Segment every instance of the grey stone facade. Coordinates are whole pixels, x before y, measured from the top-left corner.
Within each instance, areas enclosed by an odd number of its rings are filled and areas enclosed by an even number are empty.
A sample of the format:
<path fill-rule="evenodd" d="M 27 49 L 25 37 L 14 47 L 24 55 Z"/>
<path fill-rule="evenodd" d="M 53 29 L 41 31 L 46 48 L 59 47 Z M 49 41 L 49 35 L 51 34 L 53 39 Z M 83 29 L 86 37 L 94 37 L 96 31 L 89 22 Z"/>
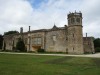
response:
<path fill-rule="evenodd" d="M 14 50 L 15 47 L 16 49 L 16 44 L 18 40 L 18 38 L 20 38 L 21 37 L 24 41 L 27 51 L 31 51 L 38 52 L 36 51 L 40 48 L 43 49 L 47 52 L 64 52 L 70 54 L 81 54 L 88 53 L 92 53 L 96 52 L 94 50 L 93 37 L 83 37 L 83 33 L 82 28 L 83 28 L 82 23 L 82 13 L 80 12 L 76 12 L 74 13 L 69 13 L 68 16 L 68 25 L 66 25 L 63 27 L 57 27 L 56 25 L 52 26 L 54 27 L 50 29 L 46 29 L 36 30 L 30 31 L 30 27 L 29 26 L 29 31 L 27 32 L 23 32 L 23 30 L 21 27 L 21 32 L 16 34 L 6 35 L 4 37 L 4 42 L 6 46 L 6 50 Z"/>

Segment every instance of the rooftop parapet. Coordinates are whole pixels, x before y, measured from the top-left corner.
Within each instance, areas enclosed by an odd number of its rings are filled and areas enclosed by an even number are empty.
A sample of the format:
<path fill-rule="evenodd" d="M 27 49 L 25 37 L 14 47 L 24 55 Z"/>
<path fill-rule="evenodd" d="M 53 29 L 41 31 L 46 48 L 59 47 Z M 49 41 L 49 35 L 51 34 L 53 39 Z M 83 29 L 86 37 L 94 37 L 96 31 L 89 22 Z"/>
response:
<path fill-rule="evenodd" d="M 82 18 L 82 13 L 80 12 L 75 12 L 77 11 L 73 12 L 69 12 L 68 17 L 69 18 L 74 16 L 78 16 Z"/>

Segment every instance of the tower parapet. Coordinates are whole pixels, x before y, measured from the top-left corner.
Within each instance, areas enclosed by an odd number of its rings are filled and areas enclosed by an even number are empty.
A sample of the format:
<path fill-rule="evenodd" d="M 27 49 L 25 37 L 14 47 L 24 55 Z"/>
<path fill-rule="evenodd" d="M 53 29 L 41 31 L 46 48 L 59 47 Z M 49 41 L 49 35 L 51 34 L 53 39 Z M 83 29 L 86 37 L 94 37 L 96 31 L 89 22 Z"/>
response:
<path fill-rule="evenodd" d="M 68 25 L 71 25 L 69 26 L 74 25 L 82 25 L 82 13 L 80 12 L 76 12 L 76 11 L 73 13 L 69 13 L 68 16 Z"/>

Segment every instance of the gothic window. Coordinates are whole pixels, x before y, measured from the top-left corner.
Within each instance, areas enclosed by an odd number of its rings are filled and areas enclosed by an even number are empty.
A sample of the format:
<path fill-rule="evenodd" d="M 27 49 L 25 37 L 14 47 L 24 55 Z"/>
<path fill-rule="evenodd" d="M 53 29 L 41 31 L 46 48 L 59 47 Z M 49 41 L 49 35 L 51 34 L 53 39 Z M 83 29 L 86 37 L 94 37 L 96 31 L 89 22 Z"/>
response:
<path fill-rule="evenodd" d="M 33 38 L 32 43 L 35 45 L 41 45 L 42 44 L 42 40 L 41 37 L 35 37 L 37 38 Z"/>
<path fill-rule="evenodd" d="M 53 35 L 53 41 L 56 41 L 56 37 L 57 36 Z"/>
<path fill-rule="evenodd" d="M 71 22 L 72 24 L 75 23 L 75 19 L 73 18 L 71 18 Z"/>
<path fill-rule="evenodd" d="M 33 38 L 32 43 L 35 44 L 37 43 L 37 38 Z"/>
<path fill-rule="evenodd" d="M 76 18 L 76 22 L 79 23 L 80 23 L 80 18 Z"/>
<path fill-rule="evenodd" d="M 41 38 L 37 38 L 37 44 L 41 44 Z"/>

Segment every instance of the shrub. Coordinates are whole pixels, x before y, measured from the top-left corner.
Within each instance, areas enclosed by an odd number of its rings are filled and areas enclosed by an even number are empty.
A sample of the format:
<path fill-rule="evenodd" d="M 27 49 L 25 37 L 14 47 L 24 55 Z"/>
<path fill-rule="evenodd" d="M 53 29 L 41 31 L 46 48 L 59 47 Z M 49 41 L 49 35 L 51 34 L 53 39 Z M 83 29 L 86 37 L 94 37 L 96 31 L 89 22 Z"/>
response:
<path fill-rule="evenodd" d="M 41 53 L 45 52 L 45 50 L 40 48 L 37 50 L 37 51 Z"/>
<path fill-rule="evenodd" d="M 16 45 L 16 49 L 22 52 L 25 52 L 26 50 L 25 45 L 22 39 L 20 37 Z"/>
<path fill-rule="evenodd" d="M 0 33 L 0 49 L 2 49 L 3 43 L 3 37 Z"/>
<path fill-rule="evenodd" d="M 96 52 L 100 52 L 100 47 L 96 47 L 95 50 Z"/>

